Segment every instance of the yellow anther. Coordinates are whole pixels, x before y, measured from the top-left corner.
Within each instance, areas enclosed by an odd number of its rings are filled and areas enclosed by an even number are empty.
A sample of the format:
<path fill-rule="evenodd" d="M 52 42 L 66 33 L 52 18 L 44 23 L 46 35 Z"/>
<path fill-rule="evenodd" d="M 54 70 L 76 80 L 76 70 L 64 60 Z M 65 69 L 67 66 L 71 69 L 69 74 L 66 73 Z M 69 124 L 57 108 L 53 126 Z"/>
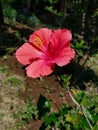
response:
<path fill-rule="evenodd" d="M 41 38 L 37 36 L 33 38 L 33 44 L 38 47 L 41 47 L 43 45 L 43 41 L 40 39 Z"/>

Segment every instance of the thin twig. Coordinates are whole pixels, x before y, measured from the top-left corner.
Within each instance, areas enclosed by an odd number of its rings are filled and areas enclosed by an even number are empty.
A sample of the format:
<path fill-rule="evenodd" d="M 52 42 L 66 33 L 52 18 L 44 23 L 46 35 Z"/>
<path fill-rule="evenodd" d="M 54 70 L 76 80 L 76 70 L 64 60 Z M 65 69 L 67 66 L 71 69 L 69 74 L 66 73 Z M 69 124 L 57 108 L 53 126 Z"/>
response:
<path fill-rule="evenodd" d="M 87 117 L 85 109 L 83 106 L 84 105 L 81 105 L 81 109 L 83 113 L 83 114 L 87 121 L 89 125 L 90 129 L 94 128 L 93 127 L 90 122 L 88 118 Z"/>
<path fill-rule="evenodd" d="M 68 93 L 72 100 L 77 106 L 79 109 L 80 107 L 80 105 L 78 103 L 73 97 L 70 91 L 68 90 L 70 89 L 67 89 Z"/>
<path fill-rule="evenodd" d="M 68 87 L 67 89 L 68 93 L 72 100 L 82 112 L 91 130 L 93 127 L 90 122 L 86 114 L 85 107 L 84 109 L 83 105 L 80 105 L 74 98 L 69 89 Z"/>
<path fill-rule="evenodd" d="M 42 83 L 43 79 L 40 75 L 39 79 Z"/>

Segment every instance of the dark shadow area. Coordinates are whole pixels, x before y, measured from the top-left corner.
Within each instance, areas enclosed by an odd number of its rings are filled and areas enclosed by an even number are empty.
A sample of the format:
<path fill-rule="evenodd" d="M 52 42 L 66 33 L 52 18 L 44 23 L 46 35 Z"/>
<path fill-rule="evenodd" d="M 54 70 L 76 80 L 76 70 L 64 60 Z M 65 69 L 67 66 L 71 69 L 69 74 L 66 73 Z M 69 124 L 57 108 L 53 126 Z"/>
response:
<path fill-rule="evenodd" d="M 78 87 L 83 90 L 84 89 L 86 89 L 88 87 L 92 85 L 93 86 L 91 87 L 96 86 L 98 85 L 98 77 L 93 70 L 88 67 L 86 67 L 78 65 L 79 66 L 76 66 L 74 73 L 71 80 L 71 86 L 74 86 Z M 89 85 L 86 84 L 90 83 L 89 84 Z"/>
<path fill-rule="evenodd" d="M 33 29 L 31 29 L 28 27 L 21 27 L 24 25 L 20 24 L 19 23 L 18 27 L 14 25 L 8 26 L 10 25 L 7 25 L 0 30 L 0 56 L 2 56 L 6 54 L 11 54 L 15 51 L 17 47 L 21 46 L 22 44 L 28 40 L 29 36 L 33 31 Z"/>
<path fill-rule="evenodd" d="M 54 73 L 55 74 L 60 76 L 61 75 L 67 75 L 65 76 L 70 75 L 72 75 L 70 83 L 70 86 L 73 86 L 77 88 L 77 87 L 81 89 L 82 90 L 84 90 L 88 87 L 92 85 L 97 87 L 98 85 L 98 77 L 93 70 L 88 67 L 83 66 L 75 63 L 75 62 L 72 61 L 72 62 L 65 66 L 61 68 L 59 68 L 57 67 Z M 62 86 L 63 81 L 61 80 L 59 81 Z"/>
<path fill-rule="evenodd" d="M 51 27 L 55 26 L 53 27 L 58 27 L 57 17 L 58 16 L 46 10 L 42 10 L 44 11 L 40 11 L 36 13 L 35 13 L 38 18 L 39 18 L 41 22 L 49 26 L 50 24 Z"/>

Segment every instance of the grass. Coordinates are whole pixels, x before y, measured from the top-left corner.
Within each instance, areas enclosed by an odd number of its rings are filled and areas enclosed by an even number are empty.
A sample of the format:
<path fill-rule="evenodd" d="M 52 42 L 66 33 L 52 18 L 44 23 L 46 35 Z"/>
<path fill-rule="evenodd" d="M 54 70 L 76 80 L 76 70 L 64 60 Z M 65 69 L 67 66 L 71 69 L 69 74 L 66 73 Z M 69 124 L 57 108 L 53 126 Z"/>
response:
<path fill-rule="evenodd" d="M 7 66 L 0 66 L 0 72 L 4 74 L 10 73 L 9 72 L 9 67 Z"/>
<path fill-rule="evenodd" d="M 25 80 L 21 77 L 16 75 L 11 76 L 7 77 L 4 81 L 4 85 L 6 86 L 19 87 L 23 85 L 24 81 Z"/>
<path fill-rule="evenodd" d="M 21 105 L 24 109 L 25 104 L 23 100 L 23 99 L 20 98 L 17 93 L 18 93 L 22 90 L 23 90 L 24 85 L 24 81 L 23 77 L 22 77 L 18 75 L 13 74 L 13 71 L 12 70 L 10 71 L 9 67 L 4 65 L 5 66 L 1 65 L 3 66 L 0 66 L 0 128 L 4 130 L 17 130 L 13 128 L 16 124 L 16 120 L 12 118 L 12 116 L 13 112 L 17 112 L 17 107 L 18 109 Z"/>
<path fill-rule="evenodd" d="M 0 112 L 0 117 L 5 116 L 4 113 Z"/>
<path fill-rule="evenodd" d="M 35 120 L 38 119 L 38 111 L 36 106 L 34 105 L 33 104 L 33 98 L 32 97 L 28 97 L 27 102 L 25 106 L 26 107 L 20 107 L 16 113 L 13 113 L 12 117 L 17 120 L 16 123 L 15 127 L 18 128 L 16 129 L 23 128 L 24 127 L 26 122 L 29 122 L 33 117 Z"/>

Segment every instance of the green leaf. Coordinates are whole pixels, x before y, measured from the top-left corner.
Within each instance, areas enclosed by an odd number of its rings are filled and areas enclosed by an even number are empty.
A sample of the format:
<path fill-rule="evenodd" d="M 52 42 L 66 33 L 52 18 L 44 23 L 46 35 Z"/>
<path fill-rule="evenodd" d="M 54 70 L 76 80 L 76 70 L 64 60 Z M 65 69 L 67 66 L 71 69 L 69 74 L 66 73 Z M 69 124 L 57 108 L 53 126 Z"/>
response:
<path fill-rule="evenodd" d="M 75 49 L 76 47 L 76 49 L 80 49 L 84 48 L 84 41 L 82 39 L 80 42 L 76 41 Z"/>
<path fill-rule="evenodd" d="M 64 76 L 66 75 L 61 75 L 60 77 L 62 81 L 63 79 L 63 83 L 62 84 L 65 89 L 69 84 L 72 76 L 73 75 L 68 75 Z"/>
<path fill-rule="evenodd" d="M 72 130 L 70 126 L 70 124 L 66 124 L 65 128 L 66 126 L 66 130 Z"/>
<path fill-rule="evenodd" d="M 84 128 L 86 130 L 90 129 L 89 128 L 89 126 L 86 120 L 82 115 L 81 118 L 79 120 L 80 124 L 80 128 Z"/>
<path fill-rule="evenodd" d="M 98 120 L 98 113 L 93 117 L 95 122 L 97 122 Z"/>
<path fill-rule="evenodd" d="M 39 118 L 40 118 L 46 114 L 46 113 L 50 112 L 51 104 L 50 106 L 50 101 L 44 97 L 45 96 L 40 95 L 37 105 L 39 113 Z"/>
<path fill-rule="evenodd" d="M 71 79 L 72 75 L 68 75 L 64 76 L 66 75 L 62 75 L 60 76 L 63 81 L 69 81 Z"/>
<path fill-rule="evenodd" d="M 92 130 L 98 130 L 98 124 L 94 126 Z"/>
<path fill-rule="evenodd" d="M 74 97 L 79 103 L 81 103 L 85 95 L 85 92 L 83 91 L 79 91 L 79 93 L 78 91 L 76 95 L 74 95 Z"/>
<path fill-rule="evenodd" d="M 46 114 L 44 117 L 44 122 L 46 126 L 50 125 L 52 123 L 56 124 L 55 123 L 57 122 L 58 118 L 56 117 L 56 113 L 53 112 L 51 113 L 47 116 Z"/>
<path fill-rule="evenodd" d="M 59 111 L 60 116 L 65 116 L 68 112 L 69 107 L 66 105 L 64 106 L 62 106 Z"/>
<path fill-rule="evenodd" d="M 87 110 L 85 110 L 86 114 L 89 120 L 90 119 L 93 123 L 93 117 L 89 111 Z"/>

